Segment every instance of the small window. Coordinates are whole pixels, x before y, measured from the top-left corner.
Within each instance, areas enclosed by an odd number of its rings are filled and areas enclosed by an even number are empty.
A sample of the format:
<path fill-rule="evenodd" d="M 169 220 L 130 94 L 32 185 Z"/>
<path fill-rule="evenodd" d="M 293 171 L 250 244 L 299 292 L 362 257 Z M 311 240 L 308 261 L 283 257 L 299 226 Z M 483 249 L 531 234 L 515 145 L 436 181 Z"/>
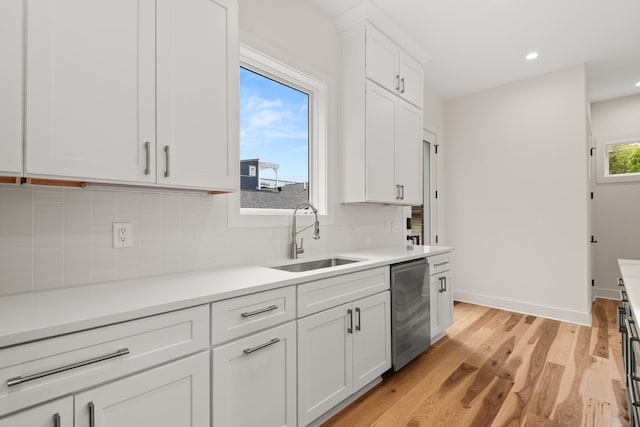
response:
<path fill-rule="evenodd" d="M 640 181 L 640 136 L 634 138 L 616 139 L 611 139 L 605 140 L 597 146 L 600 152 L 598 158 L 598 182 L 613 182 Z"/>
<path fill-rule="evenodd" d="M 240 130 L 241 186 L 241 208 L 258 209 L 293 209 L 301 203 L 309 201 L 309 128 L 310 94 L 300 88 L 293 87 L 292 83 L 268 76 L 256 69 L 240 67 Z M 242 176 L 245 163 L 249 164 L 249 177 Z"/>

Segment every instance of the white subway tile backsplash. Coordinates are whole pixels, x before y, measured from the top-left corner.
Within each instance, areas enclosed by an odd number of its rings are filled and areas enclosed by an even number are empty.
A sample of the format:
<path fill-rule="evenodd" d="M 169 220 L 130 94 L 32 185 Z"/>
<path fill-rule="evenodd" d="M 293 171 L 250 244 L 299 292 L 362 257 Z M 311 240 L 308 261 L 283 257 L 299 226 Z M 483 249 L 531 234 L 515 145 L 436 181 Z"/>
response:
<path fill-rule="evenodd" d="M 227 228 L 227 196 L 198 197 L 183 195 L 114 191 L 0 185 L 0 295 L 118 280 L 198 269 L 253 264 L 266 264 L 286 258 L 290 235 L 289 227 L 265 228 Z M 333 222 L 337 225 L 327 226 L 321 222 L 321 240 L 313 240 L 309 230 L 298 236 L 305 238 L 305 257 L 369 246 L 378 246 L 397 242 L 401 234 L 385 231 L 384 222 L 401 221 L 401 208 L 343 206 L 337 209 Z M 112 222 L 132 222 L 134 227 L 134 248 L 112 249 Z"/>

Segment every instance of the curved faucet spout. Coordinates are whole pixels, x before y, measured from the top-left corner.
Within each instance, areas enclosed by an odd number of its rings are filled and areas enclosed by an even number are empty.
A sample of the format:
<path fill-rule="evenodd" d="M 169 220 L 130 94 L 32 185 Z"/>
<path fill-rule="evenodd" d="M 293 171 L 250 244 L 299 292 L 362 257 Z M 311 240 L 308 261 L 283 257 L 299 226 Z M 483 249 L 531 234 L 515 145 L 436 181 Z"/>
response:
<path fill-rule="evenodd" d="M 296 235 L 305 230 L 311 226 L 311 225 L 297 231 L 296 219 L 297 211 L 300 209 L 305 209 L 310 208 L 314 214 L 315 218 L 314 228 L 314 232 L 313 239 L 320 239 L 319 231 L 319 227 L 318 214 L 317 210 L 312 204 L 307 202 L 303 202 L 297 206 L 294 210 L 293 214 L 291 235 L 290 250 L 290 257 L 295 260 L 299 254 L 304 253 L 303 242 L 303 238 L 299 247 L 297 244 L 297 240 Z"/>

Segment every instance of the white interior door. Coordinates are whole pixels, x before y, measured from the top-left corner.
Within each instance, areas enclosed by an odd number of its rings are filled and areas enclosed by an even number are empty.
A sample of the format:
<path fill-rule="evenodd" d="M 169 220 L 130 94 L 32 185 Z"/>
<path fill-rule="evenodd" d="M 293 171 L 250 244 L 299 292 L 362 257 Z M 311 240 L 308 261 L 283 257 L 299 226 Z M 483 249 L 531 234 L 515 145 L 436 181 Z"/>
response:
<path fill-rule="evenodd" d="M 26 41 L 26 124 L 26 173 L 32 176 L 49 176 L 79 179 L 155 182 L 155 152 L 150 153 L 151 165 L 147 172 L 145 143 L 149 142 L 151 151 L 155 148 L 155 0 L 31 0 L 26 3 L 27 36 Z"/>

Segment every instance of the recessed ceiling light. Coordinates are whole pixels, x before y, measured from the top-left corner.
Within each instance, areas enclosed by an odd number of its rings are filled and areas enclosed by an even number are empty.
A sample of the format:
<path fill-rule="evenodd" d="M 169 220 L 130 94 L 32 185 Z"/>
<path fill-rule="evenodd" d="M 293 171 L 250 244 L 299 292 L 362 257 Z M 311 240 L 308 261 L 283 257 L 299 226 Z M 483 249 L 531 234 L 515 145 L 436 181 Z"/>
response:
<path fill-rule="evenodd" d="M 528 60 L 532 60 L 537 58 L 538 57 L 538 53 L 536 52 L 530 52 L 530 53 L 526 55 L 525 59 Z"/>
<path fill-rule="evenodd" d="M 636 87 L 640 87 L 640 81 L 635 84 Z"/>

